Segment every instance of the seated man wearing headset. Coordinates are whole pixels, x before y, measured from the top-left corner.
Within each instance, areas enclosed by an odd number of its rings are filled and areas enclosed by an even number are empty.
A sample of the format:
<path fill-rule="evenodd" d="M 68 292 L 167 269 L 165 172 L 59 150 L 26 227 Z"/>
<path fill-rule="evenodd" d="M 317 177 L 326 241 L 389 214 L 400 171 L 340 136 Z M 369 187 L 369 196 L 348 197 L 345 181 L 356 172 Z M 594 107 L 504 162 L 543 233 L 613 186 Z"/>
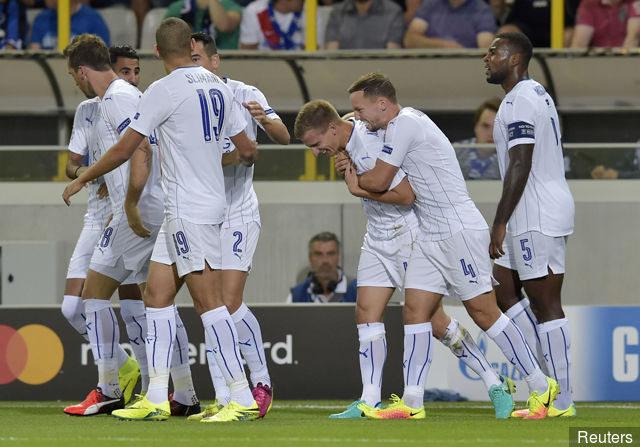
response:
<path fill-rule="evenodd" d="M 329 232 L 322 232 L 312 237 L 309 242 L 309 260 L 311 271 L 305 280 L 290 289 L 288 302 L 313 302 L 317 303 L 332 302 L 356 302 L 357 290 L 356 280 L 348 277 L 339 266 L 340 258 L 339 250 L 340 244 L 336 234 Z"/>

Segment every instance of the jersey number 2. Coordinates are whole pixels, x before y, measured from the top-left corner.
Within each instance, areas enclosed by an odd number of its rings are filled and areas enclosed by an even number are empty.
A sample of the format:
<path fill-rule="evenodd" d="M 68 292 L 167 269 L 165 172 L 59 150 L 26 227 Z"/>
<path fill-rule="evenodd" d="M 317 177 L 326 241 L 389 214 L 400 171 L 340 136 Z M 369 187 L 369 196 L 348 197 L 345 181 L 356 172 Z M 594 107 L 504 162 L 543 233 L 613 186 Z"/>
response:
<path fill-rule="evenodd" d="M 197 89 L 201 109 L 203 130 L 204 134 L 204 140 L 208 142 L 212 141 L 212 131 L 216 141 L 219 141 L 224 121 L 224 96 L 218 89 L 210 89 L 208 92 L 208 97 L 203 89 Z M 210 115 L 212 114 L 214 118 L 214 124 L 212 127 Z M 211 104 L 209 104 L 209 99 L 211 100 Z"/>

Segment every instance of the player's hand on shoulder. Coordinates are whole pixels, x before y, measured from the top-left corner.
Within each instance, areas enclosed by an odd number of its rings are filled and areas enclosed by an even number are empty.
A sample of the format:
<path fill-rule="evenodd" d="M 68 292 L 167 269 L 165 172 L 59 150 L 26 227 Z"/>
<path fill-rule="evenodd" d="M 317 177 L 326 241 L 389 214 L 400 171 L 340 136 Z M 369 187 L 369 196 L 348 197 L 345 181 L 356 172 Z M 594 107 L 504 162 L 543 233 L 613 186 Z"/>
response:
<path fill-rule="evenodd" d="M 248 102 L 243 102 L 242 105 L 249 111 L 253 118 L 262 124 L 267 118 L 266 114 L 263 108 L 258 102 L 254 101 L 250 101 Z"/>
<path fill-rule="evenodd" d="M 338 174 L 344 177 L 346 170 L 350 167 L 351 163 L 351 159 L 346 151 L 341 151 L 336 154 L 335 159 L 335 167 Z"/>

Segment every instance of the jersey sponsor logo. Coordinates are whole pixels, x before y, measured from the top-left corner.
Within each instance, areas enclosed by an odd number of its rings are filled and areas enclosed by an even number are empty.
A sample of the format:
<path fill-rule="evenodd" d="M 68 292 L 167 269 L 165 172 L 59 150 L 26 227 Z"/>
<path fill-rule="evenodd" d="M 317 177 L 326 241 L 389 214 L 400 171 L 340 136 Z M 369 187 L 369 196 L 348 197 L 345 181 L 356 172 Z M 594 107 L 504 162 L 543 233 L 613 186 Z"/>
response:
<path fill-rule="evenodd" d="M 535 134 L 534 125 L 522 121 L 518 121 L 508 125 L 508 140 L 511 141 L 516 139 L 525 138 L 535 138 Z"/>
<path fill-rule="evenodd" d="M 85 117 L 85 120 L 91 124 L 89 125 L 93 125 L 93 120 L 89 119 L 91 118 Z"/>
<path fill-rule="evenodd" d="M 393 150 L 390 146 L 386 145 L 384 145 L 382 149 L 382 152 L 389 154 L 391 154 Z"/>
<path fill-rule="evenodd" d="M 275 112 L 272 108 L 268 108 L 270 109 L 265 110 L 265 114 L 267 115 L 271 114 L 275 114 Z"/>
<path fill-rule="evenodd" d="M 119 134 L 121 134 L 128 126 L 131 122 L 130 118 L 126 118 L 117 128 L 118 135 Z"/>
<path fill-rule="evenodd" d="M 158 141 L 154 134 L 150 134 L 148 138 L 149 138 L 149 143 L 152 145 L 157 145 L 158 143 Z"/>

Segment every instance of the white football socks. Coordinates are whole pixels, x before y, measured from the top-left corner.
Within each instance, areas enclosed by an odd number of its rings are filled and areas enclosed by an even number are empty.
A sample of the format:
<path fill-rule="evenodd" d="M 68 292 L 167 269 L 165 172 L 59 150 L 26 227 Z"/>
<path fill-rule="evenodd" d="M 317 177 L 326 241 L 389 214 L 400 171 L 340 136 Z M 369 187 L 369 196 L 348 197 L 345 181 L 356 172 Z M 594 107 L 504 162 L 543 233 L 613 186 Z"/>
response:
<path fill-rule="evenodd" d="M 450 324 L 447 327 L 444 335 L 440 340 L 441 343 L 449 348 L 454 355 L 481 378 L 488 391 L 494 385 L 500 385 L 501 382 L 500 378 L 488 362 L 485 357 L 476 344 L 473 338 L 465 328 L 461 326 L 457 320 L 451 318 Z"/>
<path fill-rule="evenodd" d="M 174 305 L 176 324 L 176 337 L 172 357 L 170 371 L 174 389 L 173 400 L 186 405 L 195 405 L 198 401 L 195 391 L 192 379 L 189 361 L 189 348 L 188 337 L 183 323 L 177 309 Z"/>
<path fill-rule="evenodd" d="M 505 315 L 501 314 L 497 321 L 486 331 L 487 335 L 495 341 L 506 357 L 518 370 L 524 376 L 529 388 L 530 392 L 536 391 L 540 394 L 544 393 L 547 388 L 547 384 L 545 376 L 540 369 L 531 351 L 525 341 L 524 337 L 516 325 Z"/>
<path fill-rule="evenodd" d="M 159 404 L 168 400 L 168 384 L 171 361 L 176 334 L 175 306 L 172 305 L 164 308 L 146 308 L 147 320 L 147 340 L 146 349 L 150 381 L 148 391 L 146 397 L 149 401 L 155 404 Z"/>
<path fill-rule="evenodd" d="M 549 375 L 541 348 L 540 338 L 537 329 L 537 320 L 530 307 L 530 303 L 528 299 L 524 298 L 506 311 L 505 315 L 510 318 L 522 333 L 530 349 L 535 356 L 538 363 L 545 375 Z"/>
<path fill-rule="evenodd" d="M 63 316 L 67 319 L 70 324 L 86 341 L 90 342 L 87 332 L 84 305 L 82 298 L 78 296 L 68 295 L 64 295 L 61 309 Z M 116 355 L 119 368 L 128 360 L 129 356 L 119 344 L 116 350 Z M 92 346 L 92 353 L 95 361 L 97 361 L 97 355 Z"/>
<path fill-rule="evenodd" d="M 573 403 L 570 378 L 570 354 L 571 340 L 568 322 L 567 318 L 562 318 L 539 324 L 537 328 L 541 339 L 541 345 L 550 375 L 559 383 L 560 391 L 553 405 L 560 410 L 565 410 Z"/>
<path fill-rule="evenodd" d="M 384 322 L 375 322 L 373 323 L 357 324 L 359 343 L 359 348 L 358 353 L 363 389 L 360 400 L 364 400 L 368 406 L 374 407 L 381 403 L 381 389 L 384 365 L 386 360 L 387 350 Z"/>
<path fill-rule="evenodd" d="M 243 303 L 231 316 L 236 328 L 238 335 L 239 348 L 243 357 L 246 361 L 249 369 L 251 381 L 254 387 L 259 383 L 271 387 L 271 380 L 268 372 L 260 324 L 255 316 L 247 306 Z"/>
<path fill-rule="evenodd" d="M 116 317 L 111 307 L 110 301 L 97 299 L 84 299 L 85 314 L 87 318 L 86 323 L 87 333 L 92 346 L 92 349 L 97 355 L 96 359 L 98 368 L 98 386 L 104 395 L 113 398 L 120 398 L 122 395 L 119 384 L 118 370 L 117 349 L 119 346 L 119 329 Z"/>
<path fill-rule="evenodd" d="M 127 335 L 139 366 L 141 377 L 141 392 L 146 394 L 149 384 L 149 377 L 146 350 L 146 344 L 147 324 L 145 308 L 143 300 L 120 299 L 120 305 L 121 315 L 126 326 Z"/>
<path fill-rule="evenodd" d="M 422 408 L 424 399 L 424 389 L 433 354 L 433 347 L 432 326 L 430 322 L 425 323 L 404 325 L 404 347 L 403 364 L 404 390 L 403 399 L 406 405 L 412 408 Z"/>
<path fill-rule="evenodd" d="M 231 399 L 243 406 L 251 406 L 254 400 L 247 381 L 241 359 L 240 351 L 238 345 L 238 335 L 232 319 L 226 307 L 221 306 L 201 314 L 201 318 L 206 332 L 208 332 L 208 339 L 211 345 L 206 348 L 212 351 L 214 357 L 230 389 Z"/>

